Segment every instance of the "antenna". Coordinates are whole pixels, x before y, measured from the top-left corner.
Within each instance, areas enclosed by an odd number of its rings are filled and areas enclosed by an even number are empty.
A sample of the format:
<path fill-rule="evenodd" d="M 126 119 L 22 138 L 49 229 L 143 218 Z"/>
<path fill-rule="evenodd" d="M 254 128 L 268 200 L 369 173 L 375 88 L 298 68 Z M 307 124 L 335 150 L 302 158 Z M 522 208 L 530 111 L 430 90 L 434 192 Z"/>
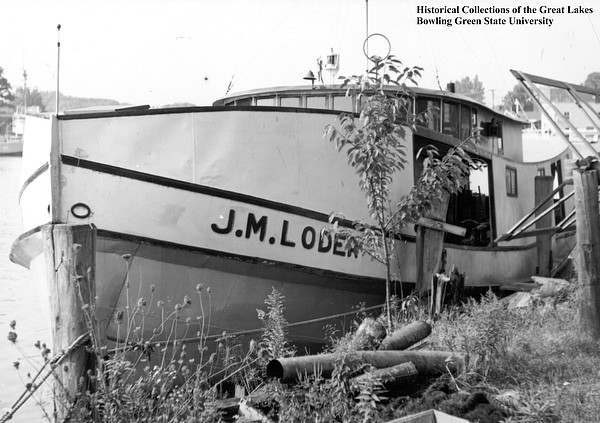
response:
<path fill-rule="evenodd" d="M 368 47 L 369 29 L 369 17 L 368 15 L 369 11 L 368 4 L 368 0 L 365 0 L 366 12 L 366 38 L 367 42 L 366 45 L 366 51 L 365 53 L 367 57 L 367 73 L 370 67 L 369 62 L 369 51 Z"/>
<path fill-rule="evenodd" d="M 58 115 L 59 111 L 59 89 L 60 77 L 59 79 L 60 71 L 60 32 L 61 26 L 59 23 L 57 26 L 57 64 L 56 85 L 56 115 Z"/>

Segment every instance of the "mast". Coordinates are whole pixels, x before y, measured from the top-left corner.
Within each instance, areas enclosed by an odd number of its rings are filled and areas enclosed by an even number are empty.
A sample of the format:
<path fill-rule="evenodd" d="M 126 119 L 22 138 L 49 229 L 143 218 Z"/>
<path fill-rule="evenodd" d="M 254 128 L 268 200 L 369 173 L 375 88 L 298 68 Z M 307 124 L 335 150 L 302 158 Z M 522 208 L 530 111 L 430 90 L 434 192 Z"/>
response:
<path fill-rule="evenodd" d="M 60 73 L 60 32 L 61 26 L 59 23 L 57 26 L 57 64 L 56 85 L 56 115 L 58 115 L 59 111 L 59 89 L 60 77 L 59 79 Z"/>
<path fill-rule="evenodd" d="M 25 68 L 23 71 L 24 84 L 23 93 L 23 106 L 24 108 L 23 113 L 26 114 L 27 112 L 27 74 Z"/>

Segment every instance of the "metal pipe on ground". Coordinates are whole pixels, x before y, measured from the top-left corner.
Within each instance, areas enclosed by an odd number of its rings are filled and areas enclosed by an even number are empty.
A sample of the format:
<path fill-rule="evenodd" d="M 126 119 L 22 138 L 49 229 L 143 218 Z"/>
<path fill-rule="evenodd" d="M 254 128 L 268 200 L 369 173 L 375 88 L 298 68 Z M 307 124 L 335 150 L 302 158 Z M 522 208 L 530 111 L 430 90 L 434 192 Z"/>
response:
<path fill-rule="evenodd" d="M 458 371 L 464 361 L 462 356 L 450 352 L 432 351 L 358 351 L 348 355 L 347 359 L 357 364 L 368 364 L 378 369 L 392 367 L 403 363 L 412 362 L 420 375 L 426 377 L 439 375 L 449 370 L 454 373 Z M 291 383 L 297 381 L 303 375 L 309 376 L 320 373 L 325 378 L 330 377 L 334 369 L 336 360 L 339 360 L 339 355 L 333 354 L 322 354 L 308 356 L 279 358 L 267 363 L 267 377 L 272 378 L 277 378 L 284 383 Z"/>
<path fill-rule="evenodd" d="M 370 377 L 379 382 L 388 390 L 394 390 L 414 386 L 417 382 L 419 378 L 419 374 L 415 366 L 412 362 L 408 362 L 382 369 L 376 369 L 372 371 Z M 364 374 L 351 379 L 351 385 L 357 387 L 358 387 L 361 381 L 368 379 L 370 375 Z"/>
<path fill-rule="evenodd" d="M 378 349 L 379 351 L 388 350 L 404 350 L 429 336 L 432 331 L 432 327 L 427 322 L 421 321 L 415 321 L 395 331 L 383 339 L 383 340 Z"/>

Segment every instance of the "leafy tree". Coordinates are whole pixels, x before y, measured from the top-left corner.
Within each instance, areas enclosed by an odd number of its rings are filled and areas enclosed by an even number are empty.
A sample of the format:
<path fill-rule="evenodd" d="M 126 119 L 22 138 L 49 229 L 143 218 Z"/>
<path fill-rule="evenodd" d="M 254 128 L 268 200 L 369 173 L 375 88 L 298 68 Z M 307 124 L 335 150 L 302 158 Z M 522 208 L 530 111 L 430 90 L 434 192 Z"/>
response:
<path fill-rule="evenodd" d="M 521 105 L 525 111 L 533 110 L 533 102 L 529 94 L 523 86 L 518 82 L 514 87 L 503 99 L 503 106 L 505 110 L 514 110 L 515 100 L 518 100 Z"/>
<path fill-rule="evenodd" d="M 14 104 L 19 106 L 27 104 L 27 107 L 36 106 L 40 106 L 40 112 L 44 112 L 46 111 L 44 99 L 41 92 L 35 87 L 32 91 L 27 87 L 25 91 L 22 87 L 18 87 L 15 93 L 15 97 Z"/>
<path fill-rule="evenodd" d="M 463 78 L 459 81 L 454 81 L 456 93 L 460 93 L 466 95 L 475 100 L 482 102 L 484 102 L 485 94 L 483 83 L 478 79 L 478 75 L 476 75 L 472 81 L 468 76 Z"/>
<path fill-rule="evenodd" d="M 0 67 L 0 105 L 8 105 L 14 100 L 14 96 L 11 92 L 12 88 L 10 84 L 3 74 L 4 71 L 2 67 Z"/>
<path fill-rule="evenodd" d="M 600 90 L 600 72 L 593 72 L 588 75 L 586 79 L 583 83 L 584 86 Z"/>
<path fill-rule="evenodd" d="M 367 74 L 346 78 L 342 86 L 350 86 L 349 91 L 354 92 L 361 109 L 358 123 L 353 114 L 343 113 L 338 116 L 339 126 L 327 125 L 324 135 L 337 146 L 338 151 L 345 151 L 349 163 L 359 176 L 359 186 L 365 194 L 371 219 L 375 223 L 360 221 L 354 222 L 355 231 L 339 229 L 336 223 L 339 215 L 332 215 L 333 229 L 341 238 L 346 240 L 346 249 L 359 250 L 384 264 L 386 271 L 386 301 L 388 329 L 391 329 L 391 289 L 394 278 L 391 265 L 395 248 L 394 243 L 402 228 L 418 219 L 436 206 L 441 198 L 461 190 L 462 186 L 467 182 L 470 168 L 477 167 L 463 149 L 463 144 L 450 150 L 446 156 L 439 160 L 436 150 L 432 148 L 426 149 L 427 158 L 422 175 L 409 194 L 405 196 L 393 208 L 390 202 L 390 188 L 394 177 L 408 162 L 405 151 L 406 126 L 414 128 L 418 117 L 407 112 L 410 96 L 406 89 L 406 81 L 415 82 L 414 78 L 420 77 L 421 68 L 416 67 L 400 69 L 401 62 L 390 55 L 383 59 L 377 58 L 373 67 Z M 386 93 L 384 83 L 399 86 L 394 96 Z"/>

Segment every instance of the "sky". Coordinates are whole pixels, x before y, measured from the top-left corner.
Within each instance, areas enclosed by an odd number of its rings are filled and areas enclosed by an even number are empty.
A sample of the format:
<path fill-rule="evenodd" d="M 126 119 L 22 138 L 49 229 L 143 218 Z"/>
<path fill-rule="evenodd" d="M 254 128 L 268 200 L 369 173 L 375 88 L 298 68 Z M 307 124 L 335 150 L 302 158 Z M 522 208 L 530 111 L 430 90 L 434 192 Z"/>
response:
<path fill-rule="evenodd" d="M 407 66 L 422 66 L 425 72 L 418 85 L 425 88 L 445 87 L 448 82 L 477 75 L 485 87 L 485 103 L 497 105 L 517 82 L 508 70 L 514 69 L 533 74 L 580 84 L 590 72 L 600 71 L 600 4 L 593 0 L 498 0 L 492 1 L 468 0 L 179 0 L 3 0 L 0 30 L 0 65 L 13 88 L 23 85 L 23 69 L 27 72 L 27 86 L 45 91 L 56 90 L 58 25 L 60 23 L 60 92 L 72 96 L 106 98 L 129 104 L 158 106 L 184 102 L 205 106 L 225 95 L 231 85 L 230 93 L 264 87 L 306 84 L 303 78 L 309 70 L 317 72 L 317 60 L 333 50 L 341 56 L 338 76 L 364 73 L 367 62 L 362 48 L 367 34 L 382 33 L 389 40 L 391 52 Z M 508 8 L 510 13 L 471 13 L 462 10 L 473 6 Z M 508 20 L 494 25 L 456 23 L 455 18 L 482 19 L 487 18 Z M 459 12 L 418 13 L 418 7 L 459 7 Z M 371 53 L 385 51 L 386 44 L 376 35 L 369 47 Z M 509 17 L 545 20 L 537 24 L 510 25 Z M 436 19 L 451 20 L 452 24 L 418 24 L 418 19 Z M 568 13 L 566 6 L 592 9 L 591 13 Z M 524 13 L 524 6 L 536 7 L 536 13 Z M 542 5 L 560 9 L 541 13 Z M 512 9 L 519 7 L 522 12 L 513 14 Z"/>

